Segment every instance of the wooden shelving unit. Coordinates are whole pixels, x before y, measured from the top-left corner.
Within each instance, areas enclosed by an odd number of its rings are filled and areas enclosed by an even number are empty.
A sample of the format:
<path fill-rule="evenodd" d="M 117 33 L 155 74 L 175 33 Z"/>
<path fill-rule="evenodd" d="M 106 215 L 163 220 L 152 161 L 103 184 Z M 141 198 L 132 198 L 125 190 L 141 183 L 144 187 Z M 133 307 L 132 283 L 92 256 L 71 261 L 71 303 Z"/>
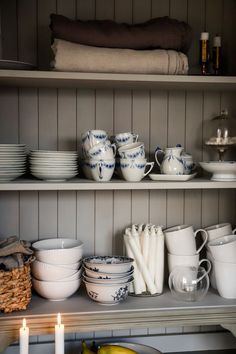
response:
<path fill-rule="evenodd" d="M 0 182 L 0 191 L 12 191 L 55 190 L 85 190 L 89 191 L 104 190 L 165 190 L 210 189 L 229 189 L 236 188 L 236 181 L 227 181 L 217 182 L 204 178 L 195 178 L 189 181 L 184 182 L 168 181 L 153 181 L 148 178 L 143 180 L 140 182 L 129 182 L 119 179 L 113 179 L 109 182 L 97 182 L 86 179 L 76 178 L 63 182 L 50 182 L 33 179 L 25 179 L 21 178 L 10 182 Z"/>
<path fill-rule="evenodd" d="M 57 72 L 55 71 L 31 71 L 9 70 L 0 70 L 0 86 L 20 87 L 77 88 L 101 88 L 105 89 L 109 88 L 120 89 L 147 89 L 170 90 L 219 91 L 232 91 L 236 89 L 236 77 L 226 76 L 203 76 L 181 75 L 156 75 L 134 74 L 120 74 L 98 73 Z"/>
<path fill-rule="evenodd" d="M 84 293 L 84 289 L 80 289 L 75 295 L 63 302 L 51 302 L 34 295 L 31 302 L 26 311 L 14 312 L 10 314 L 0 315 L 0 343 L 2 343 L 8 338 L 9 342 L 16 340 L 18 336 L 18 332 L 22 322 L 22 318 L 25 317 L 30 328 L 30 334 L 34 335 L 53 334 L 56 318 L 58 311 L 62 314 L 65 327 L 65 331 L 69 333 L 94 331 L 97 330 L 122 329 L 151 327 L 192 326 L 205 324 L 206 325 L 221 325 L 229 329 L 236 334 L 236 304 L 235 300 L 222 299 L 214 290 L 210 290 L 207 295 L 202 301 L 190 303 L 178 301 L 174 299 L 169 291 L 166 289 L 162 295 L 154 297 L 144 298 L 129 296 L 127 300 L 115 306 L 103 306 L 93 301 Z"/>

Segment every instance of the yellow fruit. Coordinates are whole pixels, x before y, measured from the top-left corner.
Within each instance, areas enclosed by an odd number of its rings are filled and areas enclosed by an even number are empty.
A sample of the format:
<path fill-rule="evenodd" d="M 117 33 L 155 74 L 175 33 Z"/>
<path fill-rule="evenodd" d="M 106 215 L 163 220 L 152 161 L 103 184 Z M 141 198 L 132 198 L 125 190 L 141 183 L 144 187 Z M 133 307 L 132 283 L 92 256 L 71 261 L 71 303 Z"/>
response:
<path fill-rule="evenodd" d="M 96 354 L 91 350 L 89 349 L 84 339 L 82 342 L 82 354 Z"/>
<path fill-rule="evenodd" d="M 102 345 L 98 350 L 97 354 L 138 354 L 137 352 L 133 350 L 122 346 L 116 345 Z"/>

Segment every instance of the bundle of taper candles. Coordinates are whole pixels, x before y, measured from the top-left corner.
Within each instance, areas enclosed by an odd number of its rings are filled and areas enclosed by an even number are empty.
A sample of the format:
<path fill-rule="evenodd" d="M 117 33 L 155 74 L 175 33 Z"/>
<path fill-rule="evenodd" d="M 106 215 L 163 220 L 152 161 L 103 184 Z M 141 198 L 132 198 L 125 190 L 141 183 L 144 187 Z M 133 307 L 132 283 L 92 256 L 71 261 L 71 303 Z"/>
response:
<path fill-rule="evenodd" d="M 130 293 L 134 293 L 136 295 L 141 295 L 145 294 L 150 295 L 159 294 L 163 292 L 164 270 L 164 237 L 161 226 L 157 226 L 150 224 L 134 224 L 125 230 L 124 241 L 126 252 L 128 256 L 134 259 L 134 281 L 130 289 Z"/>

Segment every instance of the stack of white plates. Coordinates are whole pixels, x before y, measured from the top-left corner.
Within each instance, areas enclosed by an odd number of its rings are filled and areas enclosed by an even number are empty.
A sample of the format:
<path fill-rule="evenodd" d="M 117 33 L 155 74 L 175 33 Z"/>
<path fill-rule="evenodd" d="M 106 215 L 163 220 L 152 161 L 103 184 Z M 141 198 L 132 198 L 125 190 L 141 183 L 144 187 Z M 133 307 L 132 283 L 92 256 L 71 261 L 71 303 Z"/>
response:
<path fill-rule="evenodd" d="M 15 179 L 25 173 L 26 167 L 26 158 L 25 145 L 23 144 L 0 144 L 0 181 L 4 182 L 5 181 L 10 181 Z"/>
<path fill-rule="evenodd" d="M 78 156 L 77 152 L 73 151 L 55 151 L 37 150 L 33 150 L 30 154 L 30 170 L 32 175 L 40 179 L 52 181 L 63 181 L 74 177 L 78 174 L 78 170 L 77 163 Z"/>

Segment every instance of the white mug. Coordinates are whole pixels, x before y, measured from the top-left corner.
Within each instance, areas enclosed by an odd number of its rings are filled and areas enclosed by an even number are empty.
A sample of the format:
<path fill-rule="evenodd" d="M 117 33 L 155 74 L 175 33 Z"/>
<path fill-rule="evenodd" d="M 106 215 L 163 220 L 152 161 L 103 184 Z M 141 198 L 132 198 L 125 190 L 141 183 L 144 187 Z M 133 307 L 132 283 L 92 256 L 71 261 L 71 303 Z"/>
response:
<path fill-rule="evenodd" d="M 120 169 L 123 177 L 126 181 L 137 182 L 142 180 L 142 178 L 149 174 L 152 169 L 154 165 L 154 162 L 149 162 L 148 163 L 146 159 L 122 159 L 121 157 L 120 162 Z M 147 166 L 149 166 L 149 169 L 145 172 Z"/>
<path fill-rule="evenodd" d="M 124 133 L 120 133 L 115 136 L 114 141 L 118 147 L 132 143 L 137 142 L 138 138 L 138 134 L 135 134 L 130 132 L 126 132 Z"/>
<path fill-rule="evenodd" d="M 229 263 L 235 263 L 236 265 L 236 235 L 226 235 L 211 241 L 209 242 L 208 243 L 208 247 L 213 258 L 217 261 Z"/>
<path fill-rule="evenodd" d="M 202 249 L 206 243 L 208 238 L 207 232 L 202 229 L 197 229 L 194 233 L 193 227 L 188 225 L 178 225 L 164 230 L 166 244 L 169 253 L 179 255 L 191 255 L 198 254 Z M 204 237 L 203 243 L 201 245 L 197 250 L 196 248 L 196 242 L 195 238 L 199 234 Z"/>
<path fill-rule="evenodd" d="M 211 262 L 207 259 L 203 259 L 199 261 L 199 254 L 189 255 L 184 256 L 182 255 L 177 255 L 168 253 L 168 265 L 169 273 L 171 273 L 175 267 L 180 266 L 187 266 L 194 267 L 198 268 L 203 262 L 206 262 L 208 265 L 208 269 L 212 269 L 211 268 Z M 210 270 L 207 272 L 209 273 Z"/>
<path fill-rule="evenodd" d="M 214 260 L 210 251 L 208 249 L 206 255 L 207 255 L 207 259 L 211 262 L 212 266 L 211 270 L 209 274 L 210 283 L 212 288 L 217 289 L 215 275 L 214 264 Z"/>
<path fill-rule="evenodd" d="M 118 147 L 118 152 L 121 158 L 126 159 L 138 159 L 145 158 L 144 142 L 136 142 L 130 144 L 124 145 L 119 148 Z"/>
<path fill-rule="evenodd" d="M 236 299 L 236 283 L 235 279 L 236 269 L 236 263 L 231 263 L 221 262 L 214 259 L 213 262 L 214 271 L 215 275 L 216 286 L 219 293 L 222 297 L 230 299 Z"/>
<path fill-rule="evenodd" d="M 110 144 L 112 143 L 108 140 L 104 141 L 106 142 L 100 142 L 100 143 L 93 146 L 88 152 L 89 157 L 96 160 L 113 160 L 116 153 L 116 148 L 115 144 Z"/>
<path fill-rule="evenodd" d="M 203 228 L 207 231 L 208 235 L 208 243 L 213 240 L 218 238 L 222 236 L 234 234 L 236 231 L 236 229 L 232 230 L 232 227 L 230 223 L 220 223 L 222 224 L 218 224 L 210 226 Z"/>

